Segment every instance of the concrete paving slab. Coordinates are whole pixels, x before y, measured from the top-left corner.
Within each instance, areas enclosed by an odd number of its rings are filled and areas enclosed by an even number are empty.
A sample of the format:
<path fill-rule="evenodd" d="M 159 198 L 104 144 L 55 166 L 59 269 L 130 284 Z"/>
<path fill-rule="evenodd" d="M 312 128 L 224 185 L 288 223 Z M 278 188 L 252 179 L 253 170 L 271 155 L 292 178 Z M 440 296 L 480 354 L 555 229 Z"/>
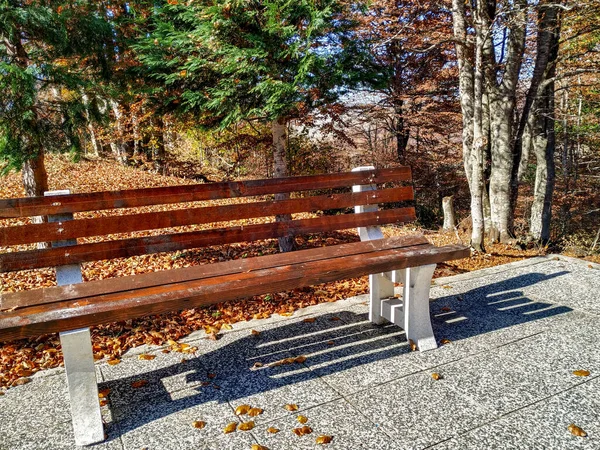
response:
<path fill-rule="evenodd" d="M 398 448 L 392 438 L 382 431 L 380 427 L 368 419 L 344 399 L 334 401 L 275 420 L 258 427 L 254 433 L 259 443 L 270 449 L 310 449 L 321 448 L 331 450 L 368 449 L 393 449 Z M 301 414 L 309 420 L 305 424 L 312 429 L 312 433 L 302 436 L 297 436 L 292 430 L 303 426 L 296 418 Z M 334 439 L 328 445 L 316 445 L 316 438 L 321 435 L 330 436 Z M 281 431 L 272 434 L 266 430 L 272 427 Z"/>
<path fill-rule="evenodd" d="M 419 373 L 352 395 L 347 398 L 350 403 L 381 428 L 384 432 L 392 437 L 398 448 L 407 449 L 421 449 L 447 439 L 485 423 L 488 419 L 490 412 L 476 404 L 467 397 L 457 392 L 441 380 L 435 382 L 430 373 Z"/>

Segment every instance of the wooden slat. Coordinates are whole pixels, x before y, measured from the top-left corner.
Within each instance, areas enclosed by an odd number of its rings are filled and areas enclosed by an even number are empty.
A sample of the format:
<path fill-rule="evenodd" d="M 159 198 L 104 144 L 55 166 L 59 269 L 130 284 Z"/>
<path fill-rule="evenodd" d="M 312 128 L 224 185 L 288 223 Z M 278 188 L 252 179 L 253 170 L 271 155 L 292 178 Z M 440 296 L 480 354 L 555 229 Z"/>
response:
<path fill-rule="evenodd" d="M 269 179 L 165 187 L 77 194 L 54 197 L 39 197 L 8 199 L 0 200 L 0 219 L 5 218 L 25 217 L 118 208 L 136 207 L 161 204 L 167 204 L 216 199 L 251 196 L 345 187 L 357 184 L 368 184 L 411 180 L 410 167 L 388 169 L 378 169 L 371 171 L 346 172 L 342 173 Z"/>
<path fill-rule="evenodd" d="M 74 329 L 149 315 L 208 305 L 223 301 L 239 299 L 254 295 L 288 290 L 304 286 L 398 269 L 435 263 L 468 256 L 469 248 L 456 245 L 439 247 L 418 245 L 309 262 L 302 262 L 248 272 L 238 273 L 183 283 L 177 283 L 141 289 L 131 292 L 121 292 L 95 297 L 34 306 L 24 309 L 0 313 L 0 341 L 36 336 L 41 334 Z"/>
<path fill-rule="evenodd" d="M 300 259 L 305 262 L 317 261 L 331 258 L 361 254 L 393 248 L 422 245 L 430 245 L 423 235 L 417 234 L 370 241 L 349 243 L 292 252 L 261 256 L 263 257 L 238 259 L 215 264 L 207 264 L 203 265 L 114 278 L 109 281 L 105 280 L 99 280 L 65 286 L 57 286 L 13 293 L 0 293 L 0 311 L 12 310 L 30 306 L 64 301 L 68 300 L 72 301 L 81 298 L 183 282 L 238 273 L 248 272 L 297 263 Z"/>
<path fill-rule="evenodd" d="M 62 240 L 154 229 L 158 229 L 198 224 L 204 224 L 285 214 L 351 207 L 355 205 L 368 205 L 412 200 L 414 196 L 412 187 L 403 187 L 355 193 L 335 194 L 285 200 L 257 202 L 230 205 L 156 212 L 118 216 L 83 219 L 60 222 L 5 227 L 0 229 L 0 246 L 4 246 Z"/>
<path fill-rule="evenodd" d="M 82 244 L 71 246 L 0 254 L 0 272 L 4 272 L 81 263 L 82 262 L 134 256 L 143 254 L 174 251 L 223 244 L 258 240 L 292 235 L 313 233 L 400 222 L 409 222 L 415 220 L 415 211 L 413 207 L 407 207 L 366 213 L 331 216 L 271 223 L 156 236 L 109 241 L 105 242 Z"/>

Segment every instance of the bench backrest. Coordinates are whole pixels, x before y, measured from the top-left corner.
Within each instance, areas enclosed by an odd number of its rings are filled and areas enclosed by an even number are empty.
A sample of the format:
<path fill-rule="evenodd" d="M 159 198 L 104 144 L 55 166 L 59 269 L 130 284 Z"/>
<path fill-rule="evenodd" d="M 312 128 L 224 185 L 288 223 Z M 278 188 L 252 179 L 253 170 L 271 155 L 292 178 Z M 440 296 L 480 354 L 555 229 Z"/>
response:
<path fill-rule="evenodd" d="M 411 179 L 410 169 L 405 167 L 320 175 L 178 186 L 0 200 L 0 220 L 37 216 L 53 216 L 55 222 L 0 227 L 0 248 L 4 248 L 0 254 L 0 272 L 75 264 L 84 262 L 162 252 L 168 252 L 208 246 L 346 229 L 410 221 L 415 220 L 414 195 L 412 187 L 407 185 Z M 350 208 L 359 205 L 375 205 L 394 203 L 391 209 L 374 210 L 367 208 L 360 214 L 321 215 L 316 217 L 187 231 L 192 226 L 281 215 Z M 397 186 L 359 192 L 338 192 L 356 185 L 380 185 L 392 183 Z M 237 197 L 258 197 L 248 203 L 205 205 L 205 201 L 231 199 Z M 23 250 L 23 245 L 62 240 L 67 246 Z M 285 200 L 265 200 L 265 196 L 280 193 L 302 193 Z M 152 235 L 124 238 L 118 234 L 149 231 Z M 148 212 L 128 211 L 125 208 L 154 207 L 161 209 Z M 88 238 L 76 245 L 68 245 L 69 239 L 74 244 L 77 238 Z M 60 220 L 60 216 L 68 218 L 75 213 L 74 220 Z M 322 193 L 329 190 L 337 193 Z"/>

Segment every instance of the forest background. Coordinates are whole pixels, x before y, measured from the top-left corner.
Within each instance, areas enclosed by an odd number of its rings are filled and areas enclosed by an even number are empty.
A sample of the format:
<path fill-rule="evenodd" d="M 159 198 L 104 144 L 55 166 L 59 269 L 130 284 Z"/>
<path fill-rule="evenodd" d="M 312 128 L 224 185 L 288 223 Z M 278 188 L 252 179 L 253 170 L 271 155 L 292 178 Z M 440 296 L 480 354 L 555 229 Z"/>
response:
<path fill-rule="evenodd" d="M 459 0 L 390 1 L 276 0 L 154 1 L 150 2 L 2 0 L 0 6 L 0 155 L 3 174 L 21 170 L 25 195 L 41 195 L 48 187 L 46 155 L 65 152 L 73 159 L 105 159 L 123 165 L 200 182 L 343 171 L 365 163 L 381 167 L 404 164 L 412 166 L 420 226 L 432 229 L 441 226 L 443 197 L 453 196 L 459 220 L 456 229 L 469 235 L 474 250 L 484 251 L 484 240 L 541 248 L 547 245 L 573 248 L 581 255 L 598 253 L 600 230 L 600 80 L 598 75 L 600 44 L 600 0 L 498 0 L 463 2 Z"/>

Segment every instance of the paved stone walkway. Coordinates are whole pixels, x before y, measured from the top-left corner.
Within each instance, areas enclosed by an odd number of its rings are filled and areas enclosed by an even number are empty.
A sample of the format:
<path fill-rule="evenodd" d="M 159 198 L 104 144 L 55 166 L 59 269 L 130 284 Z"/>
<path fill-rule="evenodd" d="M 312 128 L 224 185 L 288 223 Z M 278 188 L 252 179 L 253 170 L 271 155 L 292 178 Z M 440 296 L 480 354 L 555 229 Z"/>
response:
<path fill-rule="evenodd" d="M 185 340 L 198 349 L 196 356 L 162 352 L 162 348 L 139 348 L 129 352 L 117 366 L 97 365 L 100 388 L 110 388 L 109 405 L 103 408 L 108 440 L 92 449 L 250 449 L 254 442 L 271 449 L 334 449 L 600 449 L 600 266 L 565 257 L 544 257 L 438 280 L 432 288 L 434 328 L 438 341 L 450 340 L 438 349 L 426 353 L 411 352 L 403 331 L 393 326 L 373 327 L 367 320 L 365 296 L 307 308 L 291 316 L 237 324 L 218 341 L 207 340 L 201 332 Z M 74 448 L 65 375 L 60 369 L 37 374 L 29 384 L 8 390 L 0 399 L 0 449 L 53 449 Z M 233 414 L 236 407 L 245 403 L 264 409 L 264 413 L 254 418 L 254 430 L 223 435 L 223 427 L 239 418 Z M 306 416 L 313 433 L 300 438 L 292 433 L 298 413 Z M 307 356 L 305 363 L 250 369 L 256 362 L 265 364 L 300 355 Z M 574 437 L 566 428 L 573 422 L 588 432 L 588 437 Z M 319 434 L 333 435 L 333 442 L 323 447 L 314 443 Z M 153 361 L 138 360 L 137 355 L 145 350 L 157 356 Z M 130 383 L 147 379 L 146 386 L 134 390 Z M 588 369 L 589 377 L 574 376 L 573 370 Z M 287 412 L 284 404 L 298 404 L 299 412 Z M 205 429 L 195 429 L 191 423 L 205 420 Z M 269 426 L 282 430 L 278 434 L 267 433 Z M 436 382 L 430 375 L 435 372 L 444 377 Z"/>

